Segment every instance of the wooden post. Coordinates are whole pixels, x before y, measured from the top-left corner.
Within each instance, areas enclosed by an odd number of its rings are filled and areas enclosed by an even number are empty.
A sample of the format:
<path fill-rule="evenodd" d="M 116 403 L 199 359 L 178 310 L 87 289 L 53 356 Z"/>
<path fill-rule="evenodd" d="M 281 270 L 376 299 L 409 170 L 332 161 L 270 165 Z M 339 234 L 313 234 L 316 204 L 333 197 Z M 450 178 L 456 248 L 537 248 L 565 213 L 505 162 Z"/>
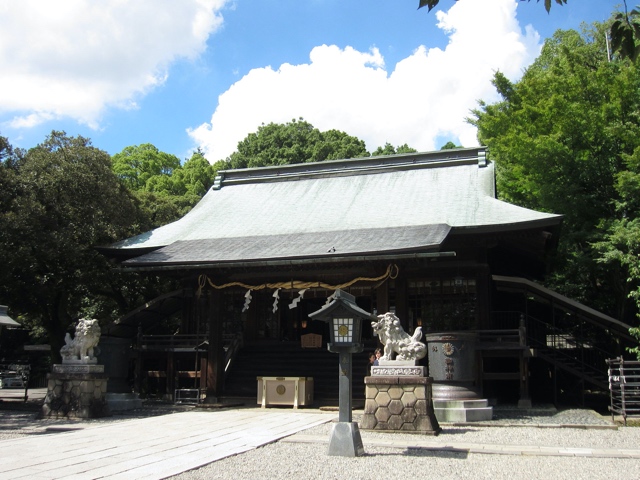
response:
<path fill-rule="evenodd" d="M 142 327 L 140 324 L 138 327 L 136 339 L 136 357 L 134 371 L 134 392 L 138 394 L 142 394 L 142 383 L 143 365 L 142 342 Z"/>
<path fill-rule="evenodd" d="M 409 332 L 408 313 L 408 294 L 407 281 L 405 276 L 401 274 L 395 281 L 396 290 L 395 288 L 396 315 L 400 320 L 405 331 Z M 379 313 L 385 313 L 384 311 Z"/>
<path fill-rule="evenodd" d="M 224 354 L 222 336 L 222 294 L 219 290 L 215 290 L 206 297 L 209 325 L 209 341 L 207 363 L 207 378 L 206 397 L 203 403 L 218 403 L 223 393 L 224 383 Z"/>
<path fill-rule="evenodd" d="M 175 381 L 175 375 L 174 352 L 170 350 L 167 354 L 166 375 L 165 383 L 166 387 L 166 393 L 165 391 L 166 398 L 170 398 L 175 400 L 174 395 L 174 391 L 176 386 Z"/>
<path fill-rule="evenodd" d="M 389 308 L 388 281 L 384 281 L 376 290 L 376 301 L 378 314 L 383 314 L 388 312 Z"/>

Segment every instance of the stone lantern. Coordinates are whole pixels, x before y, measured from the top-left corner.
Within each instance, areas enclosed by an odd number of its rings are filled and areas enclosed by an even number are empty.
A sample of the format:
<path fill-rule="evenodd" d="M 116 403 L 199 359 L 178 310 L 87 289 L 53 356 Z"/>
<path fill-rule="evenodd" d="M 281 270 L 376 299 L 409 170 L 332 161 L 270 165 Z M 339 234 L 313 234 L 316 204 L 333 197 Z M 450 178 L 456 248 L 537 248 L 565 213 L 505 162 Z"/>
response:
<path fill-rule="evenodd" d="M 327 346 L 330 352 L 339 354 L 339 420 L 334 426 L 330 437 L 328 454 L 335 456 L 346 456 L 351 457 L 363 455 L 364 450 L 359 429 L 357 423 L 352 421 L 352 354 L 362 352 L 363 348 L 361 341 L 362 323 L 364 319 L 371 320 L 371 314 L 358 307 L 355 302 L 355 297 L 341 290 L 336 290 L 332 301 L 315 312 L 309 314 L 310 319 L 326 321 L 329 325 L 330 341 Z"/>

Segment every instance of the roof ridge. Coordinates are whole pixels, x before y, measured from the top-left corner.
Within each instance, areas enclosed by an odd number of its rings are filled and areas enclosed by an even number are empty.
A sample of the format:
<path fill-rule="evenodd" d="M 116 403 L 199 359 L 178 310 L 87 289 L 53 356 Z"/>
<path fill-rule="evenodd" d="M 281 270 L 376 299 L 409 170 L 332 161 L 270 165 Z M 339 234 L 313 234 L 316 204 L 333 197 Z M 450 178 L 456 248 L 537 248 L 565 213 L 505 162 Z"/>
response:
<path fill-rule="evenodd" d="M 474 147 L 426 152 L 421 152 L 383 156 L 367 157 L 275 166 L 220 171 L 214 181 L 213 190 L 218 190 L 227 185 L 236 185 L 240 184 L 298 180 L 304 178 L 310 178 L 361 175 L 382 173 L 394 170 L 408 170 L 424 168 L 432 168 L 477 163 L 480 168 L 487 166 L 486 147 Z"/>

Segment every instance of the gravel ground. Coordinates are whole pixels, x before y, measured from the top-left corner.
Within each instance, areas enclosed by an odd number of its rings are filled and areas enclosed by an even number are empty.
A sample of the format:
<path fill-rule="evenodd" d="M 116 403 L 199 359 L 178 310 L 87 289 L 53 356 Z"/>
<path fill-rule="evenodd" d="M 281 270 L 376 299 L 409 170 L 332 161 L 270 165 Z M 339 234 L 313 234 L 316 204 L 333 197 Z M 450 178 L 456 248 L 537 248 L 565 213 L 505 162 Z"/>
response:
<path fill-rule="evenodd" d="M 524 411 L 499 407 L 494 409 L 494 419 L 488 422 L 463 426 L 443 425 L 443 430 L 438 437 L 425 437 L 408 434 L 361 432 L 366 455 L 357 458 L 331 457 L 326 455 L 327 443 L 293 443 L 282 440 L 239 455 L 227 458 L 170 478 L 178 480 L 223 479 L 243 480 L 266 479 L 378 479 L 382 477 L 403 478 L 423 477 L 471 479 L 551 479 L 555 480 L 606 479 L 613 477 L 640 479 L 640 460 L 582 457 L 504 455 L 433 451 L 416 448 L 392 448 L 373 445 L 373 441 L 387 441 L 391 438 L 419 443 L 420 438 L 445 444 L 460 442 L 489 445 L 518 445 L 555 447 L 640 449 L 640 427 L 598 428 L 612 425 L 610 417 L 603 417 L 592 411 L 579 409 L 558 411 L 550 407 Z M 35 412 L 29 409 L 11 410 L 5 405 L 0 411 L 0 440 L 45 433 L 50 429 L 81 426 L 83 422 L 71 422 L 64 420 L 35 420 Z M 147 405 L 144 409 L 102 419 L 94 419 L 89 423 L 119 422 L 152 415 L 165 415 L 191 408 L 157 404 Z M 295 436 L 317 435 L 328 440 L 333 424 L 328 423 L 301 432 Z M 552 428 L 574 424 L 577 428 Z M 358 422 L 360 415 L 356 412 L 353 419 Z"/>
<path fill-rule="evenodd" d="M 237 456 L 226 458 L 201 468 L 170 478 L 184 480 L 209 479 L 275 479 L 318 479 L 379 479 L 383 478 L 406 479 L 413 478 L 514 480 L 512 479 L 594 480 L 615 478 L 640 479 L 640 461 L 627 459 L 613 459 L 570 457 L 552 457 L 473 454 L 394 449 L 366 446 L 366 435 L 362 435 L 366 454 L 357 458 L 327 457 L 325 445 L 311 444 L 292 444 L 277 442 Z"/>
<path fill-rule="evenodd" d="M 367 441 L 393 439 L 417 442 L 416 435 L 360 431 L 366 455 L 355 458 L 333 457 L 326 456 L 327 444 L 288 443 L 282 440 L 233 457 L 227 458 L 171 478 L 175 480 L 232 479 L 236 480 L 265 478 L 270 479 L 346 479 L 413 478 L 417 476 L 431 478 L 486 479 L 552 479 L 556 480 L 607 479 L 614 477 L 640 480 L 640 460 L 583 457 L 533 456 L 460 453 L 374 446 L 367 446 Z M 462 442 L 489 445 L 512 445 L 635 449 L 640 448 L 640 428 L 624 427 L 613 429 L 585 428 L 585 426 L 611 425 L 610 417 L 603 417 L 590 410 L 567 410 L 558 412 L 548 409 L 525 412 L 497 408 L 494 420 L 480 426 L 445 426 L 439 436 L 435 438 L 443 444 Z M 323 424 L 296 435 L 321 435 L 328 439 L 332 428 L 332 424 Z M 581 428 L 541 428 L 541 426 L 556 427 L 567 424 L 579 425 Z M 354 422 L 360 417 L 354 414 Z M 425 437 L 432 441 L 435 437 Z"/>

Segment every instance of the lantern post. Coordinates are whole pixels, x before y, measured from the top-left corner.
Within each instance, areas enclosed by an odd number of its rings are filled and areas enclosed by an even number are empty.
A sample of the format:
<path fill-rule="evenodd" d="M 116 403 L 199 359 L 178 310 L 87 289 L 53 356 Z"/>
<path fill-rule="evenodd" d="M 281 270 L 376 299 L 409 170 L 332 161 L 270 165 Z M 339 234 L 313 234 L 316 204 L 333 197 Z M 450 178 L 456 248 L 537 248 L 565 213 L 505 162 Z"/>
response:
<path fill-rule="evenodd" d="M 339 420 L 334 426 L 330 437 L 328 454 L 334 456 L 344 456 L 351 457 L 363 455 L 364 450 L 360 433 L 357 422 L 352 422 L 352 354 L 362 352 L 364 346 L 361 342 L 362 328 L 362 320 L 371 318 L 371 314 L 361 309 L 356 305 L 355 297 L 341 290 L 336 290 L 331 302 L 309 315 L 311 319 L 324 321 L 329 324 L 330 340 L 327 347 L 330 352 L 339 354 Z"/>

